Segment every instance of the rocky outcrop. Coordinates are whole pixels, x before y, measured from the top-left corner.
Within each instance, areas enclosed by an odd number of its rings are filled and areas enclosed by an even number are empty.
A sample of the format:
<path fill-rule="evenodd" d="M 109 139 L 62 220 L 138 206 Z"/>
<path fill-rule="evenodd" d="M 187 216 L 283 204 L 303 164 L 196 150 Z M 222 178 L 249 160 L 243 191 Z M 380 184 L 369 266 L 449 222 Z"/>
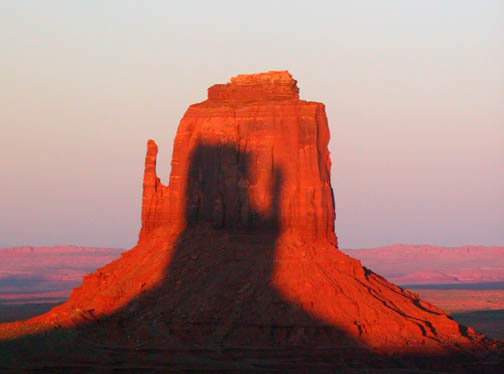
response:
<path fill-rule="evenodd" d="M 123 349 L 129 353 L 121 360 L 138 360 L 146 368 L 152 352 L 161 349 L 192 353 L 183 366 L 194 368 L 194 349 L 210 351 L 204 360 L 214 360 L 217 352 L 239 351 L 239 372 L 262 352 L 264 362 L 250 369 L 268 368 L 305 370 L 313 362 L 325 362 L 319 368 L 332 369 L 359 361 L 363 365 L 390 365 L 388 354 L 393 354 L 392 366 L 399 357 L 448 357 L 449 367 L 453 369 L 453 357 L 475 358 L 502 351 L 500 344 L 457 324 L 443 311 L 385 280 L 338 250 L 334 228 L 334 206 L 330 182 L 329 131 L 323 104 L 299 100 L 296 83 L 286 71 L 234 77 L 229 84 L 210 87 L 208 100 L 189 107 L 179 125 L 174 146 L 169 184 L 164 186 L 156 175 L 157 145 L 149 140 L 145 162 L 142 226 L 137 246 L 115 261 L 86 277 L 81 287 L 75 289 L 68 302 L 28 322 L 6 325 L 0 328 L 0 339 L 10 339 L 25 334 L 64 327 L 78 330 L 76 343 L 85 342 L 98 362 L 118 362 L 110 357 Z M 427 359 L 435 365 L 442 361 Z"/>
<path fill-rule="evenodd" d="M 226 84 L 218 84 L 214 85 L 208 89 L 208 100 L 218 100 L 239 101 L 243 102 L 250 101 L 283 100 L 291 99 L 295 100 L 299 99 L 299 90 L 297 87 L 297 83 L 287 71 L 274 72 L 246 75 L 241 75 L 231 78 L 231 82 Z"/>
<path fill-rule="evenodd" d="M 302 234 L 312 240 L 327 239 L 335 243 L 334 226 L 334 208 L 330 178 L 330 161 L 327 146 L 330 137 L 324 104 L 299 100 L 296 83 L 287 71 L 248 75 L 240 75 L 227 84 L 212 86 L 209 90 L 209 100 L 190 106 L 180 123 L 175 140 L 169 186 L 163 186 L 155 174 L 157 146 L 149 140 L 144 181 L 141 240 L 153 230 L 164 225 L 184 226 L 188 223 L 209 222 L 217 228 L 232 227 L 248 230 L 274 223 L 279 225 L 282 231 L 290 231 Z M 278 201 L 273 201 L 272 196 L 276 194 Z"/>

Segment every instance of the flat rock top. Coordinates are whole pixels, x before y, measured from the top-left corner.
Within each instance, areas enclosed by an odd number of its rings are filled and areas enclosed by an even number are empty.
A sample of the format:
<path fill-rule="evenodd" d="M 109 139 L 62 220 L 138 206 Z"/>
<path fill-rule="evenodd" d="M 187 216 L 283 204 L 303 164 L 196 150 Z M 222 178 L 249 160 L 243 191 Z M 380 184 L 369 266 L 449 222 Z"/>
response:
<path fill-rule="evenodd" d="M 235 84 L 258 84 L 287 83 L 296 83 L 291 74 L 287 71 L 269 71 L 269 72 L 253 74 L 241 74 L 231 78 L 230 83 Z"/>
<path fill-rule="evenodd" d="M 244 74 L 231 78 L 230 83 L 214 85 L 208 89 L 208 100 L 247 101 L 274 100 L 299 99 L 299 90 L 296 82 L 288 71 L 271 71 L 269 72 L 254 74 Z"/>

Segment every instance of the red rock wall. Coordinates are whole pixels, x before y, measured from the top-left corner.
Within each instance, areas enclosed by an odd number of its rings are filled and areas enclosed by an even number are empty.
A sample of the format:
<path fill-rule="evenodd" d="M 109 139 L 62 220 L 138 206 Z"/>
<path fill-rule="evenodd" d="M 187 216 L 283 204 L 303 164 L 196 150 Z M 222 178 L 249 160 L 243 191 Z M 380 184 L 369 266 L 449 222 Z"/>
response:
<path fill-rule="evenodd" d="M 284 72 L 265 75 L 239 76 L 220 88 L 221 96 L 216 95 L 217 85 L 210 88 L 208 101 L 191 105 L 180 122 L 174 146 L 169 187 L 162 185 L 156 176 L 155 169 L 157 146 L 149 140 L 145 171 L 141 239 L 155 228 L 165 225 L 185 226 L 189 221 L 207 221 L 217 227 L 234 226 L 251 229 L 258 225 L 279 227 L 282 231 L 291 230 L 308 237 L 336 241 L 333 228 L 334 208 L 330 178 L 330 163 L 328 150 L 329 132 L 324 104 L 298 100 L 296 83 L 289 74 L 287 80 Z M 188 173 L 205 173 L 200 178 L 202 185 L 188 185 Z M 248 100 L 258 92 L 275 100 Z M 218 186 L 216 191 L 204 191 L 203 180 L 207 185 Z M 289 87 L 290 97 L 281 99 Z M 227 101 L 220 100 L 224 95 Z"/>
<path fill-rule="evenodd" d="M 112 347 L 146 347 L 154 346 L 173 347 L 217 346 L 240 347 L 330 347 L 344 356 L 358 346 L 375 353 L 420 356 L 476 353 L 502 352 L 502 346 L 453 321 L 447 314 L 408 291 L 391 284 L 336 248 L 333 228 L 334 208 L 329 176 L 330 163 L 327 148 L 329 133 L 323 105 L 294 98 L 283 99 L 278 97 L 250 101 L 239 95 L 228 100 L 209 100 L 191 106 L 181 120 L 175 142 L 169 187 L 162 185 L 156 175 L 157 145 L 149 140 L 145 165 L 142 228 L 138 245 L 113 262 L 85 277 L 82 286 L 75 289 L 67 302 L 34 319 L 0 326 L 0 340 L 77 325 L 87 341 L 95 340 L 100 347 L 108 340 Z M 269 87 L 276 82 L 282 87 L 294 82 L 284 71 L 233 78 L 228 92 L 241 92 L 243 85 L 263 85 Z M 108 349 L 105 360 L 111 361 Z"/>

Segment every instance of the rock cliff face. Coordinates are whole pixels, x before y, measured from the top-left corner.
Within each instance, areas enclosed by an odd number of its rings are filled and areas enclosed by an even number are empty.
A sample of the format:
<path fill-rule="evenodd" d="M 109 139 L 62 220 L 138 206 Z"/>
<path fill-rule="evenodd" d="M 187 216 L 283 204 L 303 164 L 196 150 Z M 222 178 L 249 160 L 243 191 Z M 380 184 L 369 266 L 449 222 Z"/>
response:
<path fill-rule="evenodd" d="M 156 175 L 155 170 L 157 148 L 154 142 L 149 141 L 145 167 L 141 239 L 160 226 L 194 224 L 205 221 L 211 223 L 215 228 L 232 227 L 249 230 L 274 221 L 282 231 L 296 232 L 313 239 L 326 239 L 336 243 L 333 227 L 334 217 L 334 208 L 330 178 L 330 162 L 328 149 L 329 133 L 324 104 L 299 100 L 296 82 L 287 71 L 249 75 L 240 75 L 224 85 L 215 85 L 208 89 L 208 100 L 202 103 L 191 105 L 180 122 L 174 145 L 170 181 L 168 186 L 162 185 Z M 278 187 L 277 196 L 280 201 L 272 201 L 273 189 Z"/>
<path fill-rule="evenodd" d="M 310 360 L 322 360 L 331 368 L 345 366 L 344 362 L 366 361 L 371 366 L 387 354 L 410 357 L 466 355 L 485 355 L 492 351 L 503 352 L 500 344 L 457 324 L 445 313 L 361 266 L 360 262 L 338 251 L 334 230 L 334 206 L 330 182 L 329 131 L 323 104 L 299 100 L 296 83 L 287 71 L 234 77 L 229 84 L 211 86 L 208 100 L 189 107 L 180 123 L 175 141 L 169 185 L 164 186 L 156 175 L 157 145 L 152 141 L 148 142 L 145 166 L 141 230 L 138 244 L 120 258 L 86 277 L 81 287 L 75 289 L 68 302 L 30 321 L 0 326 L 0 339 L 12 339 L 21 335 L 64 327 L 77 330 L 76 345 L 83 341 L 101 363 L 113 353 L 126 347 L 138 347 L 129 360 L 139 355 L 144 366 L 150 359 L 141 350 L 170 348 L 177 352 L 202 347 L 216 347 L 243 350 L 262 349 L 265 361 L 252 369 L 265 368 L 280 360 L 276 369 L 288 369 L 291 358 L 307 357 L 296 369 L 306 368 Z M 257 359 L 257 352 L 241 358 L 242 365 Z M 190 357 L 186 364 L 194 368 Z M 274 354 L 265 349 L 274 347 Z"/>

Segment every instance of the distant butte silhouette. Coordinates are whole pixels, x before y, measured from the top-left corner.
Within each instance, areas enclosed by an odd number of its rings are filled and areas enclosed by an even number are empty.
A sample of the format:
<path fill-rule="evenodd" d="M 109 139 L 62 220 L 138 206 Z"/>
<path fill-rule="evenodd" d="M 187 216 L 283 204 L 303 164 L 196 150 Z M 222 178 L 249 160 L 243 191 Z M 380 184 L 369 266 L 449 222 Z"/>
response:
<path fill-rule="evenodd" d="M 233 77 L 230 83 L 214 85 L 208 89 L 208 100 L 190 106 L 180 122 L 175 140 L 169 185 L 164 186 L 156 174 L 157 147 L 153 140 L 148 141 L 143 184 L 142 222 L 138 244 L 119 259 L 85 277 L 82 285 L 74 290 L 67 302 L 38 317 L 0 326 L 0 352 L 3 358 L 0 368 L 24 367 L 28 370 L 133 371 L 296 372 L 335 372 L 340 369 L 355 372 L 367 367 L 389 373 L 401 369 L 461 372 L 474 372 L 495 368 L 502 364 L 503 345 L 453 321 L 447 314 L 410 292 L 394 285 L 338 250 L 334 229 L 335 209 L 330 179 L 329 130 L 324 104 L 299 99 L 297 83 L 286 70 Z"/>

